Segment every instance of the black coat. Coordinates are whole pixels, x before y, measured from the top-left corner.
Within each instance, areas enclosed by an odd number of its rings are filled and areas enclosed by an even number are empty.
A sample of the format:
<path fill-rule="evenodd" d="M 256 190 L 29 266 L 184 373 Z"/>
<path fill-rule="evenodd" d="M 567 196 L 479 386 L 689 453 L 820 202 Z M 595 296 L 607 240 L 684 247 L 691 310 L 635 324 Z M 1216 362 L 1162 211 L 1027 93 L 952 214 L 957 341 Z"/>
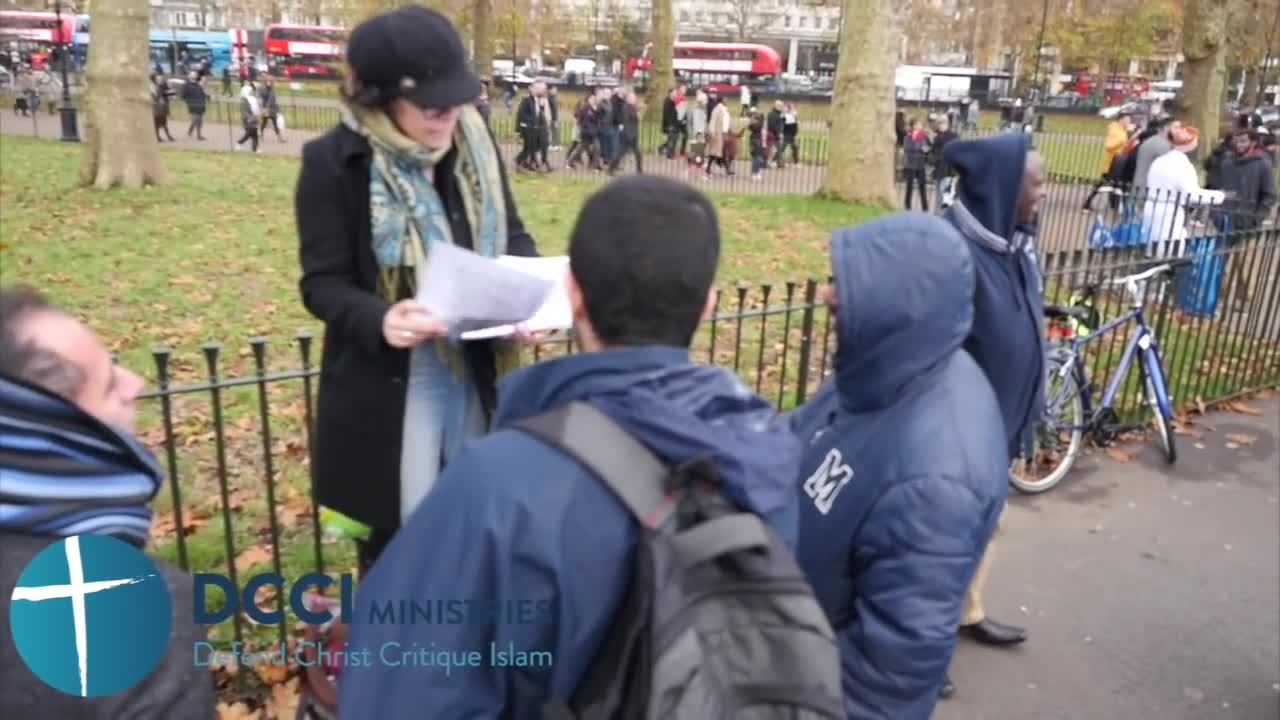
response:
<path fill-rule="evenodd" d="M 670 96 L 663 100 L 662 128 L 664 132 L 671 132 L 678 128 L 679 123 L 679 119 L 675 101 Z"/>
<path fill-rule="evenodd" d="M 317 502 L 371 526 L 391 530 L 399 526 L 399 476 L 409 351 L 390 348 L 382 336 L 382 320 L 390 305 L 376 293 L 378 268 L 372 249 L 369 208 L 370 147 L 367 140 L 343 125 L 304 145 L 295 203 L 302 272 L 300 287 L 304 306 L 326 325 L 311 467 Z M 436 168 L 437 188 L 450 217 L 454 239 L 461 246 L 471 248 L 471 234 L 459 189 L 452 177 L 457 152 L 450 152 Z M 496 400 L 496 373 L 493 348 L 489 342 L 466 343 L 465 357 L 485 408 L 491 412 Z M 501 178 L 507 207 L 508 255 L 536 256 L 535 242 L 524 227 L 513 202 L 504 167 Z"/>
<path fill-rule="evenodd" d="M 1225 153 L 1215 171 L 1217 176 L 1214 180 L 1216 189 L 1234 193 L 1234 197 L 1225 204 L 1230 211 L 1232 230 L 1253 230 L 1259 227 L 1277 199 L 1274 167 L 1270 158 L 1261 148 L 1256 148 L 1244 157 L 1237 156 L 1234 152 Z"/>
<path fill-rule="evenodd" d="M 188 80 L 183 86 L 181 92 L 181 96 L 188 108 L 189 113 L 194 114 L 202 114 L 206 111 L 207 95 L 203 87 L 199 83 Z"/>

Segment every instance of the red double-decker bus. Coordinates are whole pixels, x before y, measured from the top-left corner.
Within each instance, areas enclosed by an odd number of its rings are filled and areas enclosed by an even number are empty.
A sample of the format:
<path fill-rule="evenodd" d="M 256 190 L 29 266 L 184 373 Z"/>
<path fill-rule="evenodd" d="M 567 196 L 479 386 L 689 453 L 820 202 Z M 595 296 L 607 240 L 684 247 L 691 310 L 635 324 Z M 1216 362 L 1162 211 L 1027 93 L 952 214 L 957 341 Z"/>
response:
<path fill-rule="evenodd" d="M 782 59 L 779 52 L 768 45 L 745 43 L 679 42 L 674 45 L 673 68 L 678 78 L 696 87 L 714 90 L 723 94 L 735 92 L 743 85 L 757 87 L 776 79 L 782 70 Z M 653 63 L 647 46 L 644 55 L 638 58 L 628 58 L 624 67 L 624 78 L 631 80 L 644 80 Z"/>
<path fill-rule="evenodd" d="M 264 33 L 264 45 L 272 73 L 291 78 L 300 77 L 335 78 L 340 75 L 340 66 L 346 43 L 347 31 L 342 27 L 274 24 L 267 27 Z"/>
<path fill-rule="evenodd" d="M 70 44 L 73 38 L 75 22 L 74 15 L 69 13 L 62 15 L 60 24 L 56 13 L 12 11 L 0 11 L 0 34 L 7 39 L 13 39 L 39 45 L 51 45 Z"/>

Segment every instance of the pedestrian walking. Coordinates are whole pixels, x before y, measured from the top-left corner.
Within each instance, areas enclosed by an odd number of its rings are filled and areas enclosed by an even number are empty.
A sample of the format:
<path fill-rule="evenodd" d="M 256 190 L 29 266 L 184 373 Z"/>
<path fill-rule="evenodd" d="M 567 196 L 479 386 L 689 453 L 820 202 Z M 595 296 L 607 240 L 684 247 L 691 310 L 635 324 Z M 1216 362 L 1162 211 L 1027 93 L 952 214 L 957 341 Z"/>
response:
<path fill-rule="evenodd" d="M 910 131 L 903 141 L 903 175 L 906 186 L 905 190 L 904 207 L 908 210 L 912 209 L 913 191 L 918 189 L 922 210 L 928 211 L 928 197 L 926 193 L 926 174 L 927 160 L 930 150 L 930 141 L 925 131 L 923 122 L 917 119 L 912 121 Z"/>
<path fill-rule="evenodd" d="M 274 86 L 274 79 L 266 77 L 258 91 L 261 110 L 261 120 L 260 131 L 264 140 L 267 126 L 271 126 L 279 142 L 285 142 L 280 126 L 280 108 L 278 98 Z"/>
<path fill-rule="evenodd" d="M 786 103 L 783 115 L 783 123 L 782 142 L 775 157 L 780 168 L 783 164 L 783 157 L 787 149 L 791 149 L 792 164 L 798 164 L 798 143 L 799 119 L 792 103 Z"/>
<path fill-rule="evenodd" d="M 181 98 L 187 107 L 189 115 L 189 126 L 187 132 L 187 137 L 191 137 L 194 133 L 197 140 L 204 141 L 202 132 L 204 116 L 206 112 L 208 97 L 203 83 L 198 73 L 192 71 L 184 83 L 181 92 Z"/>
<path fill-rule="evenodd" d="M 709 101 L 713 103 L 708 121 L 707 136 L 707 150 L 706 176 L 711 177 L 714 165 L 720 165 L 725 171 L 726 175 L 733 175 L 732 167 L 726 162 L 724 157 L 726 136 L 732 131 L 732 117 L 723 100 L 713 95 Z"/>
<path fill-rule="evenodd" d="M 163 142 L 161 135 L 162 131 L 170 142 L 175 141 L 168 127 L 168 120 L 170 112 L 170 99 L 174 93 L 168 86 L 167 82 L 161 75 L 153 76 L 151 87 L 151 98 L 152 102 L 154 131 L 158 142 Z"/>
<path fill-rule="evenodd" d="M 610 175 L 616 175 L 624 156 L 628 153 L 634 154 L 636 174 L 643 174 L 642 155 L 639 145 L 639 138 L 640 122 L 637 105 L 638 99 L 634 90 L 627 88 L 621 93 L 624 101 L 621 116 L 621 128 L 620 135 L 621 149 L 610 164 L 609 171 Z"/>
<path fill-rule="evenodd" d="M 765 143 L 765 154 L 770 166 L 780 168 L 784 165 L 781 154 L 781 145 L 785 124 L 785 105 L 782 100 L 777 100 L 767 117 Z"/>
<path fill-rule="evenodd" d="M 251 83 L 246 82 L 242 85 L 240 99 L 240 109 L 242 125 L 244 132 L 242 136 L 236 143 L 236 150 L 242 149 L 244 143 L 249 142 L 251 151 L 255 153 L 261 152 L 259 146 L 262 108 L 260 100 Z"/>

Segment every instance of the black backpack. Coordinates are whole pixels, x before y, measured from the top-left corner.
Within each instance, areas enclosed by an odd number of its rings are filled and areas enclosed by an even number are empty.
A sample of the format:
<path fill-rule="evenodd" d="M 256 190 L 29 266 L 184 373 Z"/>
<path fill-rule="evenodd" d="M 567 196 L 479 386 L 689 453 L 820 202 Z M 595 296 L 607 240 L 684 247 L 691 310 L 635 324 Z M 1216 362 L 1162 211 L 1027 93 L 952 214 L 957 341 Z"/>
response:
<path fill-rule="evenodd" d="M 543 720 L 717 720 L 737 717 L 758 720 L 835 720 L 844 718 L 841 667 L 833 633 L 825 615 L 785 544 L 757 515 L 736 509 L 719 491 L 715 469 L 707 460 L 696 460 L 671 469 L 600 411 L 585 403 L 574 403 L 514 425 L 578 460 L 608 486 L 642 524 L 642 538 L 637 545 L 636 574 L 609 633 L 572 698 L 553 698 L 543 709 Z"/>

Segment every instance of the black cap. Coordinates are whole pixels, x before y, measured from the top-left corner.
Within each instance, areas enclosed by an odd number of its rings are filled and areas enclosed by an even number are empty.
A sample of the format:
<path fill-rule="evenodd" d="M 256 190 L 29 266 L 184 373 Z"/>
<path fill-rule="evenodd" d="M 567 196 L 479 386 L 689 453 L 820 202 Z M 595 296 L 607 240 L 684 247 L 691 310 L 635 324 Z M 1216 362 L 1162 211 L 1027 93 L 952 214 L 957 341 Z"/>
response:
<path fill-rule="evenodd" d="M 347 60 L 359 84 L 356 96 L 372 101 L 383 101 L 402 96 L 422 108 L 444 109 L 473 102 L 482 92 L 480 81 L 469 68 L 466 51 L 456 30 L 448 19 L 436 11 L 420 6 L 408 6 L 375 16 L 357 26 L 350 35 L 347 47 Z"/>

